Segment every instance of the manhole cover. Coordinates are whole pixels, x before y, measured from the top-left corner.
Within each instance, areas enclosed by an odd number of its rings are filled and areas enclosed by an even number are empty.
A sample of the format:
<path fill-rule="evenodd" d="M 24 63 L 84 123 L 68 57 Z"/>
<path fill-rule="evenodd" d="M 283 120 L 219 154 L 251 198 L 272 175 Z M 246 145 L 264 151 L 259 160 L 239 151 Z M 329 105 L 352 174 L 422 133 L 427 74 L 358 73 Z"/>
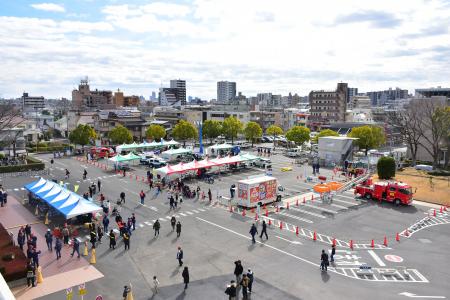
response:
<path fill-rule="evenodd" d="M 422 238 L 423 239 L 419 239 L 420 242 L 422 243 L 429 244 L 427 243 L 432 243 L 431 240 Z"/>

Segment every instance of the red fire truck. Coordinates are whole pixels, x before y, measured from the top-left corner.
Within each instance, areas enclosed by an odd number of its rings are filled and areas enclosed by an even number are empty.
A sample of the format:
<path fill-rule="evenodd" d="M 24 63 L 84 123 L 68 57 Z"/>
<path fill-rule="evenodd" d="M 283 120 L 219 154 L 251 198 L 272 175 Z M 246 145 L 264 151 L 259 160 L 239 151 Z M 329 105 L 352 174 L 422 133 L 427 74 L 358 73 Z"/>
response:
<path fill-rule="evenodd" d="M 392 202 L 397 206 L 401 204 L 408 205 L 412 203 L 413 196 L 412 187 L 409 185 L 402 182 L 390 181 L 385 181 L 373 182 L 372 179 L 368 179 L 355 187 L 354 194 L 363 197 L 367 199 L 372 199 L 380 201 L 385 201 Z"/>
<path fill-rule="evenodd" d="M 116 154 L 113 149 L 104 147 L 92 147 L 90 150 L 93 157 L 97 159 L 102 158 L 107 158 L 115 156 Z"/>

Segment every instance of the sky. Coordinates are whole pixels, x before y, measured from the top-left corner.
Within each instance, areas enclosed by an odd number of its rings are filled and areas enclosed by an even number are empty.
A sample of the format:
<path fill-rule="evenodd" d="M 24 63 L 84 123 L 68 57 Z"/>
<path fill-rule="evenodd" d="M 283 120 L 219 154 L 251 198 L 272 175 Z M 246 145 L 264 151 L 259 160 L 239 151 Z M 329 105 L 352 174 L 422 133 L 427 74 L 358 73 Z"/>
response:
<path fill-rule="evenodd" d="M 52 98 L 71 97 L 71 91 L 76 88 L 81 78 L 88 76 L 92 88 L 116 90 L 121 89 L 127 95 L 142 95 L 146 98 L 161 86 L 169 86 L 170 79 L 183 79 L 187 81 L 187 94 L 208 100 L 216 97 L 216 81 L 226 80 L 237 82 L 237 90 L 248 96 L 266 92 L 285 95 L 291 92 L 306 96 L 312 89 L 334 90 L 337 82 L 348 82 L 350 87 L 356 87 L 362 92 L 400 87 L 413 92 L 415 88 L 450 86 L 450 0 L 199 0 L 158 1 L 128 0 L 64 0 L 56 1 L 0 0 L 0 98 L 17 98 L 25 91 L 32 95 Z"/>

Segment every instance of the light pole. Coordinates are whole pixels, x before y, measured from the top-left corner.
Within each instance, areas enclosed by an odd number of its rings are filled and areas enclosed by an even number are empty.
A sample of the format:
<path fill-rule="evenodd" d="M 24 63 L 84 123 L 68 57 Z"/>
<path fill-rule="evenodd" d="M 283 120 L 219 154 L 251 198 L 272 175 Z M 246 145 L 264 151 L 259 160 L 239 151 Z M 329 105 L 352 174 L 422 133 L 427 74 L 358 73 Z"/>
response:
<path fill-rule="evenodd" d="M 202 137 L 202 121 L 196 121 L 195 123 L 197 124 L 199 137 L 199 153 L 202 154 L 203 154 L 204 150 L 203 148 Z"/>

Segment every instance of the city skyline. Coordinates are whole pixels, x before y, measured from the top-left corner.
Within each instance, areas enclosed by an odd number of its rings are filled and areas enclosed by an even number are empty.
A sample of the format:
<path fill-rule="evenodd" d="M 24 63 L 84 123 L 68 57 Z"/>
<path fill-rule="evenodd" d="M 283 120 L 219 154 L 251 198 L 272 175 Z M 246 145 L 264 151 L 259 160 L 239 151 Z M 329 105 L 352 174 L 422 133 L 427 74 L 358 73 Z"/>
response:
<path fill-rule="evenodd" d="M 334 89 L 336 82 L 346 82 L 364 92 L 400 87 L 411 92 L 416 88 L 449 85 L 442 79 L 449 78 L 450 46 L 449 22 L 450 1 L 428 1 L 343 1 L 338 4 L 333 1 L 321 1 L 305 4 L 294 1 L 277 2 L 273 1 L 252 1 L 180 1 L 160 2 L 138 1 L 105 1 L 86 0 L 45 2 L 33 1 L 8 1 L 2 4 L 0 19 L 0 63 L 7 71 L 0 75 L 0 97 L 19 98 L 24 90 L 32 95 L 69 98 L 81 78 L 88 76 L 94 88 L 114 90 L 119 88 L 129 94 L 148 96 L 175 77 L 186 80 L 187 95 L 208 99 L 216 98 L 217 82 L 224 80 L 237 82 L 238 90 L 247 95 L 268 92 L 285 95 L 291 92 L 306 96 L 312 89 Z"/>

